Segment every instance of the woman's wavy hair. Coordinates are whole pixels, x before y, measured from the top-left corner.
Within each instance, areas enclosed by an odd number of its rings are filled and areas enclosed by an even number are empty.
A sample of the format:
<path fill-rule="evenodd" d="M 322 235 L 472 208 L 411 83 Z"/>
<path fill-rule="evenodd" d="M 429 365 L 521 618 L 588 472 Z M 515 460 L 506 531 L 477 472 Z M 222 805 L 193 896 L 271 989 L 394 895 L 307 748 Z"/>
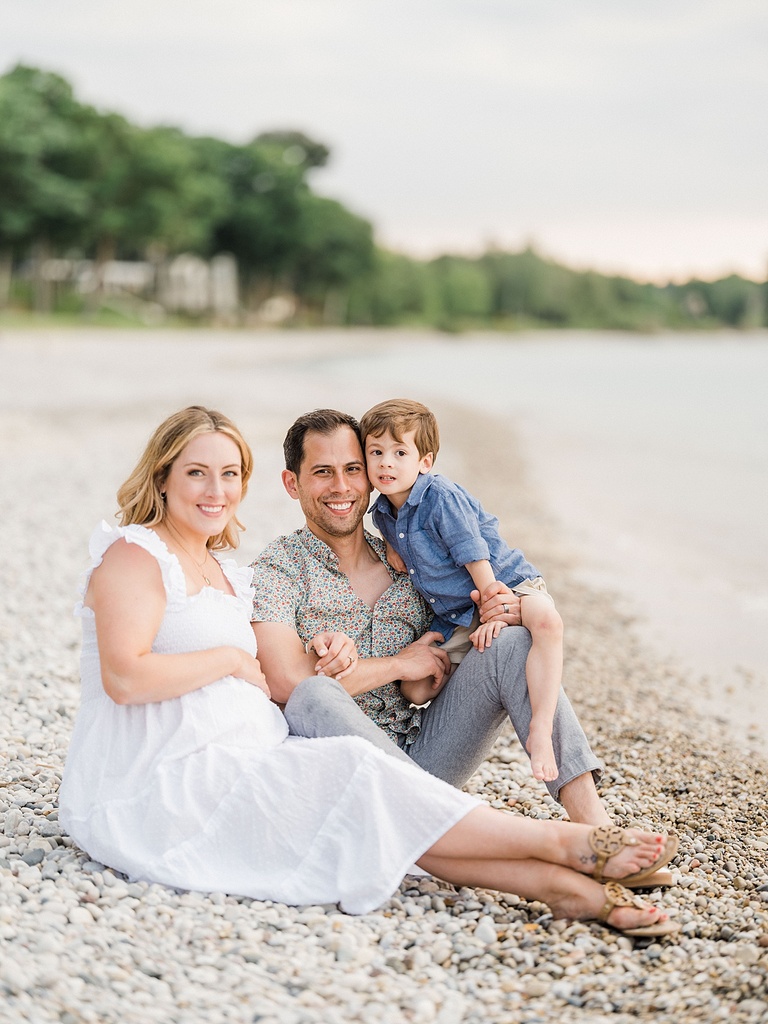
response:
<path fill-rule="evenodd" d="M 171 415 L 155 430 L 134 470 L 116 494 L 119 508 L 117 516 L 121 525 L 139 524 L 149 527 L 162 523 L 167 515 L 162 490 L 172 465 L 186 446 L 197 437 L 209 433 L 222 433 L 231 439 L 238 447 L 241 457 L 242 498 L 246 495 L 248 482 L 253 468 L 253 456 L 250 448 L 237 427 L 223 413 L 200 406 L 190 406 Z M 208 539 L 207 547 L 212 550 L 237 547 L 239 543 L 238 532 L 246 529 L 234 516 L 222 532 Z"/>

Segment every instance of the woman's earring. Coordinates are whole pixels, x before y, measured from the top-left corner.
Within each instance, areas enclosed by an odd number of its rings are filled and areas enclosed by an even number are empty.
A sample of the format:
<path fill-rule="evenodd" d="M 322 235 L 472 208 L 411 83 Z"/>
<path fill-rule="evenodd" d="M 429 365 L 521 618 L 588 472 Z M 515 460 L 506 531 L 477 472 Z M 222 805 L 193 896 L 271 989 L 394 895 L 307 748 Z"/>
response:
<path fill-rule="evenodd" d="M 164 502 L 166 499 L 166 492 L 160 492 L 160 495 Z"/>

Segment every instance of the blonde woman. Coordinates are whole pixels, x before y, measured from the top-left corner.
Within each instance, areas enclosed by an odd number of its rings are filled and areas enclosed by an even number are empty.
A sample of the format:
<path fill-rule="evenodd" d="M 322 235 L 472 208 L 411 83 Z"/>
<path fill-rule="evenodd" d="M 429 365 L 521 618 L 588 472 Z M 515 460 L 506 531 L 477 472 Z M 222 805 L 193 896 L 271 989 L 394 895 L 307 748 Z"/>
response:
<path fill-rule="evenodd" d="M 630 935 L 665 935 L 677 929 L 664 912 L 637 899 L 616 881 L 638 881 L 671 857 L 665 837 L 641 831 L 532 820 L 497 811 L 355 736 L 313 739 L 290 738 L 283 714 L 270 700 L 250 624 L 251 573 L 218 554 L 237 545 L 237 512 L 252 470 L 252 454 L 237 428 L 222 414 L 193 405 L 173 415 L 157 428 L 133 473 L 118 492 L 120 526 L 100 525 L 92 538 L 80 612 L 83 624 L 82 697 L 60 790 L 60 820 L 88 855 L 130 876 L 180 888 L 227 893 L 294 904 L 338 902 L 349 913 L 371 912 L 391 895 L 412 863 L 452 883 L 494 888 L 547 902 L 557 918 L 600 919 Z M 325 634 L 323 640 L 344 655 L 349 641 L 341 634 Z"/>

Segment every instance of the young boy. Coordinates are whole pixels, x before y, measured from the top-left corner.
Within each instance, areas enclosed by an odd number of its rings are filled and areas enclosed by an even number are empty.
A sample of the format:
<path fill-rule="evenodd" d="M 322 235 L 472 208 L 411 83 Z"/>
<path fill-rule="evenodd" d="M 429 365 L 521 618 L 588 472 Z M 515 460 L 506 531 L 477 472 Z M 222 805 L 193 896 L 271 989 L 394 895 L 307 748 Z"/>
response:
<path fill-rule="evenodd" d="M 439 448 L 439 433 L 434 415 L 423 404 L 402 398 L 379 403 L 362 416 L 361 430 L 369 480 L 381 494 L 372 507 L 373 521 L 387 543 L 387 554 L 394 569 L 408 572 L 415 587 L 434 610 L 432 629 L 444 634 L 443 648 L 457 665 L 472 645 L 481 653 L 508 623 L 500 617 L 482 624 L 470 594 L 474 588 L 481 594 L 497 579 L 520 597 L 522 624 L 531 632 L 532 644 L 525 668 L 533 716 L 527 746 L 535 778 L 553 782 L 559 776 L 551 739 L 554 714 L 562 676 L 562 621 L 541 577 L 518 549 L 510 549 L 498 534 L 498 522 L 464 488 L 441 475 L 430 473 Z"/>

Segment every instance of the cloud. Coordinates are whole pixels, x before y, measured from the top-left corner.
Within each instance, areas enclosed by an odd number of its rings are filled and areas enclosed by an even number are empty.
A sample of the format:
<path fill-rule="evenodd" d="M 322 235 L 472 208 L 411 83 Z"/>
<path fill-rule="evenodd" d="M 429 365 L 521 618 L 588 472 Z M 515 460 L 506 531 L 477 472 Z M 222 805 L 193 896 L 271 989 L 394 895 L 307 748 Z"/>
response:
<path fill-rule="evenodd" d="M 532 231 L 599 220 L 621 221 L 731 218 L 735 226 L 768 219 L 765 172 L 768 162 L 768 60 L 768 8 L 752 0 L 621 0 L 578 0 L 363 0 L 122 0 L 5 0 L 0 18 L 0 69 L 20 60 L 60 71 L 74 82 L 82 98 L 145 123 L 174 123 L 190 131 L 244 141 L 263 130 L 279 126 L 300 128 L 332 146 L 332 164 L 316 176 L 316 185 L 372 218 L 385 238 L 408 239 L 420 247 L 431 232 L 436 242 L 449 235 L 475 246 L 491 235 L 519 238 Z M 768 249 L 743 230 L 743 261 L 756 273 Z"/>

